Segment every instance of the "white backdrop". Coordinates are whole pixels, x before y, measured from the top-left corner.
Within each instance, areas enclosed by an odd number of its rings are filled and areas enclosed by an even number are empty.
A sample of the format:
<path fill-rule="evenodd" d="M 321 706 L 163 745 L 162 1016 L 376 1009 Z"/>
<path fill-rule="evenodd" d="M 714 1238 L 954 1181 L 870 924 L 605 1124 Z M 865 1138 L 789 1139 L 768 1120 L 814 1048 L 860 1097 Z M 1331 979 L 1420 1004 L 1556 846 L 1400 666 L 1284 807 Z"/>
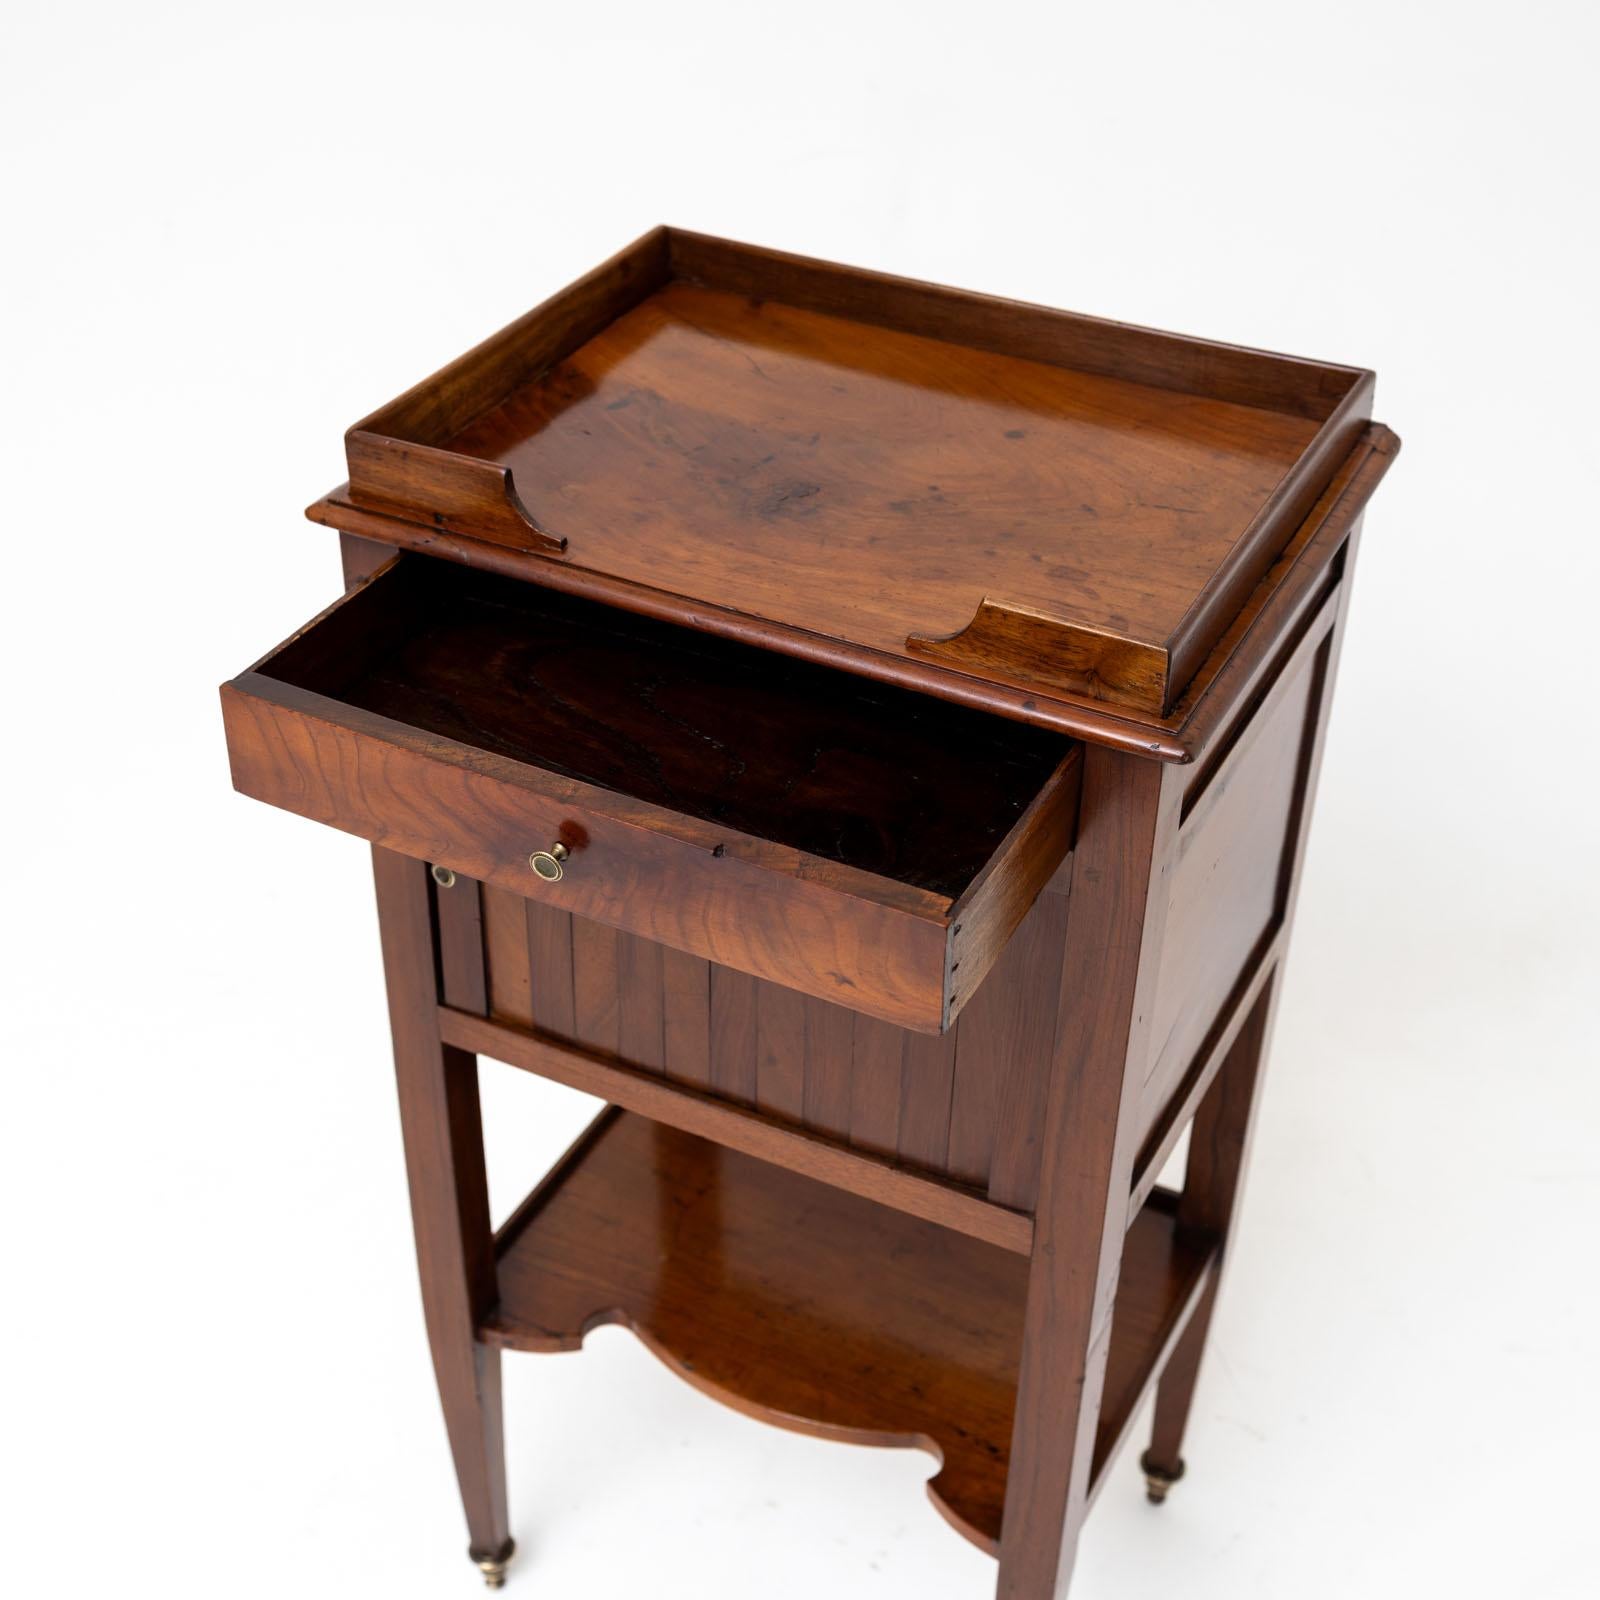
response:
<path fill-rule="evenodd" d="M 231 795 L 213 689 L 337 592 L 335 542 L 299 511 L 341 477 L 343 427 L 659 221 L 1046 303 L 1379 370 L 1379 413 L 1407 442 L 1370 515 L 1244 1225 L 1188 1447 L 1190 1479 L 1155 1513 L 1125 1458 L 1090 1522 L 1073 1597 L 1588 1596 L 1597 1427 L 1595 773 L 1596 444 L 1595 7 L 1586 3 L 873 6 L 280 4 L 15 5 L 0 20 L 3 356 L 6 1008 L 0 1160 L 5 1236 L 0 1590 L 13 1594 L 439 1597 L 473 1592 L 414 1285 L 366 852 L 358 843 Z M 692 1393 L 622 1332 L 603 1331 L 582 1356 L 507 1361 L 517 1595 L 986 1597 L 994 1569 L 926 1506 L 926 1457 L 829 1446 L 760 1427 Z M 586 1114 L 576 1097 L 486 1067 L 497 1205 L 504 1210 Z"/>

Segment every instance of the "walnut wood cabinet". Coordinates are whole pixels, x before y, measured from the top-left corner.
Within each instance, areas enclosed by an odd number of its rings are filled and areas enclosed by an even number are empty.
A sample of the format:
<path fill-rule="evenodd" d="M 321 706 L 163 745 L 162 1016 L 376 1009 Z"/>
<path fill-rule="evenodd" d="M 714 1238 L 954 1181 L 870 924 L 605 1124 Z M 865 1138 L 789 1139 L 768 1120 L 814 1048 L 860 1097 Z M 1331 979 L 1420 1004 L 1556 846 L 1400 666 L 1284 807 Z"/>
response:
<path fill-rule="evenodd" d="M 1183 1473 L 1181 1446 L 1231 1231 L 1292 913 L 1364 506 L 1398 446 L 1370 417 L 1371 373 L 1180 338 L 661 229 L 349 431 L 349 481 L 310 508 L 342 540 L 344 597 L 221 692 L 236 787 L 371 842 L 424 1308 L 475 1563 L 498 1586 L 514 1547 L 502 1442 L 501 1351 L 574 1349 L 595 1325 L 622 1322 L 696 1386 L 759 1417 L 832 1438 L 931 1449 L 933 1504 L 997 1560 L 1003 1600 L 1040 1600 L 1065 1592 L 1079 1529 L 1146 1393 L 1158 1396 L 1144 1472 L 1157 1501 Z M 476 1069 L 482 1054 L 600 1096 L 607 1110 L 497 1232 L 488 1217 Z M 1155 1178 L 1192 1126 L 1182 1192 Z"/>

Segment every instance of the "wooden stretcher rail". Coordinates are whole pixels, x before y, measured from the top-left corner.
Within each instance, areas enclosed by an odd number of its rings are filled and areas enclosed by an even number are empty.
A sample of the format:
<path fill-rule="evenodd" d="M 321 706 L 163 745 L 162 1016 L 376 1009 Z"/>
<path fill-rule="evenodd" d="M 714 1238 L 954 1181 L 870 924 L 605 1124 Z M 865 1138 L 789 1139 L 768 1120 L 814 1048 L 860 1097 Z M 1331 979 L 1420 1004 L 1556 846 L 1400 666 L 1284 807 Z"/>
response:
<path fill-rule="evenodd" d="M 798 1129 L 787 1127 L 693 1090 L 632 1069 L 606 1057 L 524 1030 L 442 1006 L 438 1009 L 442 1042 L 466 1051 L 487 1056 L 601 1098 L 652 1119 L 1022 1255 L 1032 1252 L 1033 1219 L 952 1182 L 921 1175 L 867 1153 Z"/>

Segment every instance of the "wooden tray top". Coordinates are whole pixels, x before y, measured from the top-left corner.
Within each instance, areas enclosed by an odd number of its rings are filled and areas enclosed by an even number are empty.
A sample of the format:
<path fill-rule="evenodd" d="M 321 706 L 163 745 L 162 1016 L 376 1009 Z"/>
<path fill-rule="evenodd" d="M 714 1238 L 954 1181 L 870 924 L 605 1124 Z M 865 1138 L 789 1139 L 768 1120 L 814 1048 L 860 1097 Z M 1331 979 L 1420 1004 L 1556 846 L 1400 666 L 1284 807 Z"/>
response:
<path fill-rule="evenodd" d="M 1352 449 L 1370 411 L 1371 374 L 1136 329 L 658 229 L 616 259 L 362 423 L 348 434 L 349 507 L 597 574 L 681 603 L 681 620 L 716 629 L 716 616 L 743 618 L 846 645 L 869 673 L 874 661 L 928 662 L 988 681 L 1166 715 Z"/>

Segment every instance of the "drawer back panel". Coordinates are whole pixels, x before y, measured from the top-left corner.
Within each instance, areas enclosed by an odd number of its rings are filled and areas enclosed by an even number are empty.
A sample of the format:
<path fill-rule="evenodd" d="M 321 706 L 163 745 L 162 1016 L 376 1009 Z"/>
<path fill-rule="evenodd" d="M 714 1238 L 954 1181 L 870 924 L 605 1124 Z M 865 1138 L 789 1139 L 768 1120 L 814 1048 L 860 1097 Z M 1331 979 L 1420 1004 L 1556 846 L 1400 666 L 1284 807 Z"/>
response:
<path fill-rule="evenodd" d="M 438 893 L 442 996 L 447 1004 L 574 1042 L 744 1107 L 985 1191 L 999 1203 L 1027 1211 L 1035 1199 L 1039 1171 L 1038 1130 L 1042 1121 L 1066 924 L 1065 871 L 1034 905 L 981 987 L 948 1033 L 936 1036 L 911 1031 L 464 877 Z"/>

